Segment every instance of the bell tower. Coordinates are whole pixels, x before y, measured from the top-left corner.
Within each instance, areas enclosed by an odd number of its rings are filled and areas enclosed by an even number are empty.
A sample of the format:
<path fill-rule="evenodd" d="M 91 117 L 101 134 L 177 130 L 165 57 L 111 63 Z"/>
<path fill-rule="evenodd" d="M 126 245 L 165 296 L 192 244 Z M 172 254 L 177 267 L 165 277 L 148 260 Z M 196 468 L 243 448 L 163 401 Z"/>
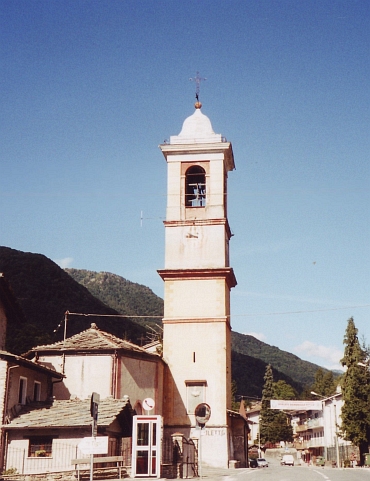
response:
<path fill-rule="evenodd" d="M 209 118 L 201 112 L 201 104 L 197 100 L 194 113 L 184 121 L 180 135 L 170 137 L 169 142 L 159 146 L 167 162 L 167 205 L 165 225 L 165 268 L 158 271 L 164 282 L 163 357 L 169 367 L 165 387 L 164 428 L 166 433 L 181 432 L 188 437 L 195 436 L 196 423 L 194 409 L 200 403 L 207 403 L 211 408 L 211 417 L 204 428 L 206 436 L 202 437 L 203 460 L 206 464 L 227 468 L 229 447 L 229 426 L 227 410 L 231 408 L 231 352 L 230 291 L 236 284 L 234 273 L 229 264 L 229 244 L 231 233 L 227 217 L 227 173 L 235 168 L 232 145 L 219 134 L 214 133 Z"/>

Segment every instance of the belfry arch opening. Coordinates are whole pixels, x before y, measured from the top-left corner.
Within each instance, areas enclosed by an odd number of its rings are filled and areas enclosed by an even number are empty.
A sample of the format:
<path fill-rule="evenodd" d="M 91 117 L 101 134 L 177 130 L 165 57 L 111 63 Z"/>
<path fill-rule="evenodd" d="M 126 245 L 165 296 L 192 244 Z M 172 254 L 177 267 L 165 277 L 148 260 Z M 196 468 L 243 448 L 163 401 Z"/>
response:
<path fill-rule="evenodd" d="M 192 166 L 187 169 L 185 176 L 185 203 L 186 207 L 205 207 L 206 203 L 206 172 L 202 167 L 198 166 Z"/>

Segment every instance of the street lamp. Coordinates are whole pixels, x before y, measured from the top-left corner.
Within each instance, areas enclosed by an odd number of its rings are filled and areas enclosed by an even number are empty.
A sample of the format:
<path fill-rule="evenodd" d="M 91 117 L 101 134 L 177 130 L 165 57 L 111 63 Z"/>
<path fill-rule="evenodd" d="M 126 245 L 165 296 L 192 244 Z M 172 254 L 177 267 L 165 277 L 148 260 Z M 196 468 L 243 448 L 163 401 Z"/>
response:
<path fill-rule="evenodd" d="M 336 451 L 336 459 L 337 467 L 339 467 L 340 460 L 339 453 L 339 448 L 337 432 L 336 427 L 336 422 L 337 418 L 336 413 L 336 404 L 334 401 L 334 397 L 336 396 L 332 396 L 327 398 L 311 390 L 311 394 L 315 396 L 319 397 L 322 399 L 323 411 L 323 420 L 324 418 L 324 408 L 325 404 L 324 401 L 327 400 L 331 400 L 332 404 L 333 404 L 334 416 L 334 439 Z M 332 421 L 331 416 L 329 416 L 330 428 L 331 432 L 333 430 L 332 427 Z M 325 432 L 325 427 L 324 429 L 324 434 Z"/>

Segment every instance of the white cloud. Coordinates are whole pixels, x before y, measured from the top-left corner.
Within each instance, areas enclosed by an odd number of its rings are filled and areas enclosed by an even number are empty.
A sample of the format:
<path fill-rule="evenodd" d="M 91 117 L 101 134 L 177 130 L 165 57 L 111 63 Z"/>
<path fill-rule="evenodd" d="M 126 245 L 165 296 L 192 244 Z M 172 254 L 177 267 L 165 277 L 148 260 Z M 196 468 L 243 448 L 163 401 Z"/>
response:
<path fill-rule="evenodd" d="M 294 353 L 299 356 L 303 356 L 307 358 L 312 358 L 311 362 L 322 365 L 328 369 L 344 370 L 340 363 L 340 360 L 343 356 L 343 352 L 336 347 L 319 345 L 310 341 L 304 341 L 303 343 L 297 346 L 293 349 Z M 318 361 L 318 359 L 322 359 L 322 362 Z"/>
<path fill-rule="evenodd" d="M 264 333 L 250 332 L 245 332 L 244 335 L 248 335 L 252 336 L 261 341 L 266 341 L 267 338 L 265 334 Z"/>
<path fill-rule="evenodd" d="M 66 258 L 59 259 L 55 259 L 54 262 L 60 266 L 60 267 L 64 269 L 65 268 L 71 267 L 72 261 L 73 263 L 73 258 L 71 257 L 64 257 Z"/>

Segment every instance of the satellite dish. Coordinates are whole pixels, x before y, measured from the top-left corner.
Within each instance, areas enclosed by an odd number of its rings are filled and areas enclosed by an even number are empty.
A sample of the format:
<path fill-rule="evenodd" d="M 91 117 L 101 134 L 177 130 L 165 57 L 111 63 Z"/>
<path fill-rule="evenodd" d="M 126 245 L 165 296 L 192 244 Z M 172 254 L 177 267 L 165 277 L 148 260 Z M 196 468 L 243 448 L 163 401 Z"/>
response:
<path fill-rule="evenodd" d="M 143 401 L 142 405 L 145 411 L 151 411 L 155 406 L 155 401 L 151 398 L 147 398 Z"/>

